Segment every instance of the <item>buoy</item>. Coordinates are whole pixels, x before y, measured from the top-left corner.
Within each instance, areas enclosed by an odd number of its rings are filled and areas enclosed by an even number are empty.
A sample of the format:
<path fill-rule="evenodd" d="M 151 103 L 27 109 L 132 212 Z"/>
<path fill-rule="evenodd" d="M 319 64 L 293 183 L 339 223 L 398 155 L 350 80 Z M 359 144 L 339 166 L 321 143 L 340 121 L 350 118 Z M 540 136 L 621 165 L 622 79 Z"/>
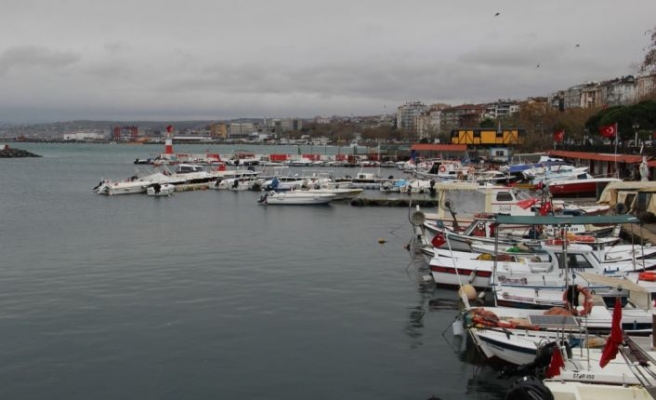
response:
<path fill-rule="evenodd" d="M 464 294 L 468 300 L 472 300 L 476 299 L 477 296 L 475 288 L 471 285 L 466 284 L 461 287 L 459 291 L 459 295 L 461 298 L 463 294 L 464 292 Z"/>
<path fill-rule="evenodd" d="M 382 238 L 379 238 L 378 241 L 378 243 L 382 244 L 386 243 L 386 240 Z"/>

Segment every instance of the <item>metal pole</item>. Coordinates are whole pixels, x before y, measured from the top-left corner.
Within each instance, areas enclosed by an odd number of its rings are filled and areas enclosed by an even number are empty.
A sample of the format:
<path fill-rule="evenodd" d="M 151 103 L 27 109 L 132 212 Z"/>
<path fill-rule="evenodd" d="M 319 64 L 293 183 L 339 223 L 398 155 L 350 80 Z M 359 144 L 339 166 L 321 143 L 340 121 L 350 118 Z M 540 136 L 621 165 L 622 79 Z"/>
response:
<path fill-rule="evenodd" d="M 617 129 L 619 124 L 615 123 L 615 158 L 614 156 L 615 162 L 615 175 L 618 179 L 619 178 L 619 174 L 617 162 L 617 154 L 618 146 L 619 134 Z"/>

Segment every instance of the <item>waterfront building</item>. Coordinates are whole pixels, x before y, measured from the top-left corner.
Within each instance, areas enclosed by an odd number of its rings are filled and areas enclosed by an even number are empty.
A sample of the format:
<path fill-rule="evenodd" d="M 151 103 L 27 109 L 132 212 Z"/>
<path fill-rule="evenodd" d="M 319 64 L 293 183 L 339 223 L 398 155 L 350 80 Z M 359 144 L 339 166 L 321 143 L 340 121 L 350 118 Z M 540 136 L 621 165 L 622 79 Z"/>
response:
<path fill-rule="evenodd" d="M 74 133 L 68 133 L 63 135 L 63 141 L 102 141 L 107 139 L 106 135 L 102 133 L 92 132 L 78 132 Z"/>

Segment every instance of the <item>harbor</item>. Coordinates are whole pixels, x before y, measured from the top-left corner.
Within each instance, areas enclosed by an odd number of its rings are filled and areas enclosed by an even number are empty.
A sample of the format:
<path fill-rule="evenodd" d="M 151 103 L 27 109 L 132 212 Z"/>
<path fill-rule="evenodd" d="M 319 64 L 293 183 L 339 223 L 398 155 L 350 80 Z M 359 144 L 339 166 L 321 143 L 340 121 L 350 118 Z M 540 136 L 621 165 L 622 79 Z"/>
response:
<path fill-rule="evenodd" d="M 587 316 L 569 328 L 595 337 L 602 348 L 611 329 L 613 309 L 601 295 L 615 284 L 586 275 L 594 270 L 610 272 L 631 274 L 621 286 L 627 295 L 625 333 L 644 335 L 653 328 L 651 313 L 639 310 L 641 290 L 654 291 L 650 270 L 656 247 L 641 243 L 655 239 L 653 224 L 640 222 L 632 213 L 648 217 L 650 201 L 646 182 L 622 182 L 614 195 L 605 204 L 589 197 L 556 199 L 548 190 L 549 179 L 516 187 L 500 178 L 498 184 L 473 177 L 489 177 L 466 165 L 432 159 L 409 170 L 374 167 L 338 167 L 213 165 L 181 162 L 155 166 L 132 163 L 143 154 L 135 147 L 33 144 L 26 149 L 40 156 L 30 170 L 38 180 L 28 181 L 23 163 L 6 160 L 12 191 L 4 193 L 6 203 L 17 204 L 6 223 L 10 231 L 1 239 L 8 244 L 6 280 L 18 279 L 17 288 L 6 295 L 40 310 L 41 318 L 58 314 L 57 305 L 36 307 L 34 302 L 61 296 L 67 310 L 79 310 L 66 319 L 80 326 L 79 340 L 90 345 L 99 331 L 102 348 L 115 347 L 126 360 L 139 347 L 147 350 L 140 356 L 176 369 L 157 349 L 174 342 L 176 357 L 208 358 L 209 369 L 235 378 L 261 370 L 240 360 L 245 353 L 250 358 L 275 346 L 277 357 L 298 357 L 320 374 L 344 369 L 343 360 L 361 359 L 348 373 L 363 368 L 377 372 L 365 379 L 386 379 L 385 391 L 397 390 L 396 369 L 376 368 L 384 348 L 386 364 L 405 363 L 414 377 L 413 397 L 459 398 L 472 389 L 502 399 L 519 379 L 516 372 L 542 379 L 543 368 L 521 369 L 554 334 L 545 327 L 544 306 L 561 308 L 567 285 L 558 282 L 559 259 L 576 260 L 576 289 L 580 294 L 578 312 Z M 34 348 L 53 357 L 89 366 L 84 378 L 95 384 L 113 363 L 110 359 L 93 367 L 97 355 L 65 355 L 77 346 L 62 344 L 63 353 L 51 349 L 56 340 Z M 488 339 L 504 347 L 505 331 L 524 347 L 524 356 L 504 361 L 482 343 Z M 202 337 L 231 337 L 235 351 L 222 347 L 212 349 L 212 339 L 203 339 L 199 347 L 181 342 L 190 328 Z M 52 267 L 67 277 L 29 302 L 20 293 L 34 293 L 31 282 L 50 281 Z M 355 198 L 319 200 L 323 184 L 356 192 Z M 37 237 L 53 237 L 46 246 L 33 249 L 27 240 L 35 224 L 45 227 Z M 141 181 L 131 173 L 136 168 L 159 169 L 162 181 Z M 494 307 L 494 302 L 508 304 L 521 300 L 541 305 L 542 309 Z M 16 200 L 32 183 L 41 190 L 24 205 Z M 513 272 L 492 285 L 494 262 Z M 276 178 L 261 171 L 286 168 L 276 188 L 265 189 Z M 610 370 L 590 372 L 609 385 L 618 380 Z M 122 187 L 135 187 L 133 194 L 105 193 L 101 186 Z M 255 346 L 249 337 L 265 329 L 273 338 Z M 351 187 L 358 175 L 363 179 L 379 178 L 371 188 Z M 37 338 L 18 329 L 11 339 L 28 344 Z M 599 364 L 599 354 L 586 362 L 569 356 L 561 346 L 566 362 Z M 15 310 L 19 327 L 31 320 L 25 308 Z M 297 369 L 296 364 L 264 383 L 263 389 Z M 431 379 L 436 370 L 459 384 L 446 387 L 442 380 Z M 72 221 L 71 236 L 57 237 L 59 227 Z M 564 367 L 559 379 L 585 381 Z M 547 380 L 531 380 L 533 387 L 558 389 Z M 345 395 L 338 388 L 314 382 L 333 396 Z M 340 337 L 349 337 L 347 354 L 343 352 L 344 340 L 331 340 L 337 326 Z M 31 280 L 15 278 L 26 261 Z M 458 293 L 470 284 L 477 289 L 471 299 Z M 56 338 L 63 327 L 49 324 L 46 333 Z M 66 170 L 70 184 L 51 187 Z M 35 261 L 51 253 L 60 254 L 43 266 Z M 34 212 L 54 197 L 61 200 L 46 207 L 47 214 Z M 222 366 L 226 357 L 238 370 L 227 371 Z M 626 375 L 618 360 L 609 367 Z M 229 385 L 219 392 L 234 393 L 239 387 Z M 195 154 L 194 147 L 182 147 L 183 154 Z M 141 390 L 150 390 L 147 383 L 133 382 Z M 57 365 L 45 362 L 44 375 Z M 217 390 L 209 381 L 200 379 L 203 386 Z M 433 230 L 443 229 L 444 243 Z M 521 335 L 535 331 L 535 341 Z M 453 327 L 456 321 L 462 324 L 460 335 Z M 435 365 L 437 356 L 450 361 Z M 179 174 L 194 178 L 174 181 Z M 106 176 L 129 176 L 116 181 Z M 448 364 L 461 366 L 457 374 Z M 25 259 L 28 246 L 35 252 Z M 116 320 L 116 308 L 125 316 Z M 294 192 L 314 200 L 299 199 Z M 107 318 L 121 328 L 103 322 Z M 311 342 L 299 339 L 311 334 Z M 450 285 L 439 284 L 444 276 Z"/>

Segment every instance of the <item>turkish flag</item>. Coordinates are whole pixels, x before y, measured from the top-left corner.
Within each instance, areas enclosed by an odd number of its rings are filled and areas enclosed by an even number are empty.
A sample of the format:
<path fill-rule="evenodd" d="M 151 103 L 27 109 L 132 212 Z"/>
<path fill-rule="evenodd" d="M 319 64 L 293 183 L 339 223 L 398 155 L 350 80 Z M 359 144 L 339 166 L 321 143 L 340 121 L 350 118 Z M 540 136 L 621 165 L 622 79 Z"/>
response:
<path fill-rule="evenodd" d="M 168 125 L 166 128 L 166 130 L 169 134 L 170 133 L 173 131 L 173 127 L 172 125 Z"/>
<path fill-rule="evenodd" d="M 523 209 L 528 209 L 534 205 L 538 202 L 539 202 L 539 199 L 535 198 L 531 198 L 527 199 L 521 200 L 517 202 L 517 205 Z"/>
<path fill-rule="evenodd" d="M 603 349 L 600 361 L 600 365 L 602 368 L 606 366 L 610 360 L 615 359 L 618 352 L 619 346 L 622 343 L 623 335 L 621 327 L 622 311 L 622 305 L 619 297 L 617 296 L 613 312 L 611 329 L 611 333 Z"/>
<path fill-rule="evenodd" d="M 616 136 L 617 132 L 617 124 L 615 123 L 613 124 L 612 124 L 601 126 L 600 131 L 599 129 L 601 136 L 602 136 L 606 138 L 613 138 Z"/>
<path fill-rule="evenodd" d="M 564 360 L 563 360 L 560 348 L 557 345 L 552 348 L 552 356 L 551 361 L 545 373 L 545 374 L 548 379 L 561 374 L 561 368 L 565 368 Z"/>
<path fill-rule="evenodd" d="M 561 130 L 553 133 L 553 141 L 558 143 L 562 143 L 564 141 L 565 131 L 566 130 Z"/>
<path fill-rule="evenodd" d="M 543 202 L 540 207 L 539 213 L 541 216 L 545 216 L 549 214 L 552 210 L 552 206 L 550 201 L 546 201 L 548 202 Z"/>

